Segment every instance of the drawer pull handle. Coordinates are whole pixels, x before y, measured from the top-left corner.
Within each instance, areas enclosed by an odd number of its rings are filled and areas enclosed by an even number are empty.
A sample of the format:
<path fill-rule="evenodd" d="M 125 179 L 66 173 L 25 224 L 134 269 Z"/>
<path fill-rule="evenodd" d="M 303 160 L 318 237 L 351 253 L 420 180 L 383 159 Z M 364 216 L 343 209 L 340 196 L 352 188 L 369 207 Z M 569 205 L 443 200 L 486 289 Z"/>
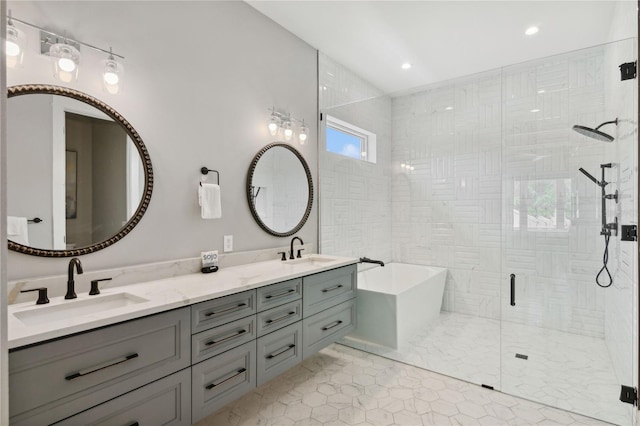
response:
<path fill-rule="evenodd" d="M 275 299 L 286 296 L 287 295 L 296 291 L 296 289 L 289 289 L 288 291 L 275 295 L 269 295 L 265 296 L 265 299 Z"/>
<path fill-rule="evenodd" d="M 214 312 L 214 311 L 208 313 L 204 315 L 207 317 L 209 317 L 215 315 L 226 313 L 233 311 L 239 310 L 241 310 L 237 308 L 241 308 L 247 306 L 247 304 L 245 303 L 241 303 L 234 307 L 233 307 L 223 310 Z"/>
<path fill-rule="evenodd" d="M 246 333 L 247 330 L 243 329 L 242 330 L 238 330 L 236 333 L 225 337 L 219 340 L 213 340 L 209 342 L 208 342 L 204 345 L 209 346 L 214 345 L 234 338 Z"/>
<path fill-rule="evenodd" d="M 66 380 L 71 380 L 75 379 L 79 377 L 85 376 L 98 371 L 117 365 L 138 357 L 138 353 L 133 353 L 133 354 L 121 357 L 115 360 L 110 361 L 88 369 L 82 370 L 70 375 L 65 377 Z"/>
<path fill-rule="evenodd" d="M 343 321 L 342 320 L 338 320 L 331 324 L 331 325 L 323 327 L 322 330 L 322 331 L 326 331 L 336 327 L 337 326 L 343 323 Z"/>
<path fill-rule="evenodd" d="M 246 368 L 242 368 L 238 370 L 237 371 L 237 372 L 231 376 L 219 382 L 210 384 L 205 387 L 208 390 L 210 390 L 225 383 L 230 380 L 240 375 L 246 371 Z"/>
<path fill-rule="evenodd" d="M 322 290 L 323 293 L 329 292 L 335 290 L 336 290 L 343 287 L 342 283 L 333 287 L 327 288 Z"/>
<path fill-rule="evenodd" d="M 265 357 L 268 359 L 272 359 L 287 352 L 295 347 L 295 344 L 291 344 L 274 353 L 270 354 Z"/>
<path fill-rule="evenodd" d="M 274 319 L 270 319 L 264 322 L 267 324 L 272 324 L 286 319 L 293 315 L 297 314 L 296 313 L 295 311 L 292 311 L 282 316 Z"/>

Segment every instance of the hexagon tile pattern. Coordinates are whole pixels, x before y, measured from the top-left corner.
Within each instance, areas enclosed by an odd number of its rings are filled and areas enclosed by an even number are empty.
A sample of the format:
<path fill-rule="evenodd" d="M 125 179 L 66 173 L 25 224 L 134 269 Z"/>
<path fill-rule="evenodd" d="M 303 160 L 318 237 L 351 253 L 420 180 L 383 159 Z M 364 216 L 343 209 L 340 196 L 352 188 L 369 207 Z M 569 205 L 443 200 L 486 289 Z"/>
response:
<path fill-rule="evenodd" d="M 445 376 L 340 345 L 334 344 L 281 375 L 199 422 L 196 426 L 377 426 L 476 425 L 496 426 L 503 425 L 607 425 L 599 421 L 514 397 Z"/>

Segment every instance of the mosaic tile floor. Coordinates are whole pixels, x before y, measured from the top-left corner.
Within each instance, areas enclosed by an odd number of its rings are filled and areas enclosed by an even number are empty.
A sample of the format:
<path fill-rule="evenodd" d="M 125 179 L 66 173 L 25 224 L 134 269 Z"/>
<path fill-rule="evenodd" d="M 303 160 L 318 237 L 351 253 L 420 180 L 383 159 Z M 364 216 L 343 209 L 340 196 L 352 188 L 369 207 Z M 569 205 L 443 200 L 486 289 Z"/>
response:
<path fill-rule="evenodd" d="M 202 426 L 395 426 L 444 425 L 605 425 L 599 421 L 524 400 L 435 373 L 340 345 L 334 344 L 278 377 L 196 424 Z"/>
<path fill-rule="evenodd" d="M 448 312 L 442 312 L 438 319 L 417 332 L 411 340 L 396 350 L 349 338 L 342 341 L 349 346 L 477 384 L 486 384 L 507 393 L 613 423 L 626 425 L 631 423 L 632 406 L 619 402 L 620 383 L 616 377 L 605 343 L 600 339 L 536 327 L 529 326 Z M 516 353 L 528 355 L 527 361 L 516 357 Z M 501 359 L 504 364 L 501 375 Z"/>

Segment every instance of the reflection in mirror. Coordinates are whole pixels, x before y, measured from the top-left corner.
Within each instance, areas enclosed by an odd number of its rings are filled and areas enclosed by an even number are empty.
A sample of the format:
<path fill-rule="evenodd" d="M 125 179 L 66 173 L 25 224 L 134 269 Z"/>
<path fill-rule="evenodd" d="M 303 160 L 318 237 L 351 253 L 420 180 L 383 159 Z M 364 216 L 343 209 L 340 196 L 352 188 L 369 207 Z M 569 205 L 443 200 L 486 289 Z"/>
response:
<path fill-rule="evenodd" d="M 247 196 L 251 211 L 258 224 L 268 233 L 278 236 L 289 236 L 298 231 L 305 223 L 310 213 L 313 195 L 312 181 L 308 165 L 299 152 L 287 144 L 275 143 L 267 146 L 258 153 L 251 164 L 247 179 Z"/>
<path fill-rule="evenodd" d="M 74 256 L 99 250 L 122 238 L 140 219 L 149 201 L 152 185 L 151 164 L 145 147 L 134 129 L 111 108 L 85 94 L 52 86 L 20 86 L 10 89 L 7 107 L 7 212 L 14 229 L 9 229 L 9 248 L 25 253 L 46 256 Z M 46 88 L 47 94 L 35 89 L 21 94 L 19 88 Z M 40 223 L 28 222 L 26 227 L 20 225 L 35 217 L 42 219 Z"/>

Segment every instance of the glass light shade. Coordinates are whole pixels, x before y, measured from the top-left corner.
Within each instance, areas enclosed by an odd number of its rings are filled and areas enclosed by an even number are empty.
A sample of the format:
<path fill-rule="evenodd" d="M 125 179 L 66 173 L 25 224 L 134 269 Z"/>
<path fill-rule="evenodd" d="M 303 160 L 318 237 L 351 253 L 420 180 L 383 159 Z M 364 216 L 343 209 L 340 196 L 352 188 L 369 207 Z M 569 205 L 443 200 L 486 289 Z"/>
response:
<path fill-rule="evenodd" d="M 122 65 L 111 57 L 104 62 L 103 83 L 105 88 L 109 93 L 113 94 L 117 94 L 119 91 L 123 73 L 124 73 L 124 69 Z"/>
<path fill-rule="evenodd" d="M 74 46 L 62 43 L 56 43 L 51 46 L 49 52 L 52 59 L 55 77 L 64 82 L 69 82 L 73 80 L 77 80 L 78 74 L 78 67 L 80 60 L 80 52 Z"/>
<path fill-rule="evenodd" d="M 290 121 L 288 121 L 283 124 L 283 132 L 285 140 L 288 141 L 292 139 L 293 133 L 292 125 Z"/>
<path fill-rule="evenodd" d="M 303 125 L 303 126 L 300 127 L 298 137 L 301 145 L 303 145 L 305 144 L 308 137 L 308 131 L 307 127 Z"/>
<path fill-rule="evenodd" d="M 273 136 L 275 136 L 278 132 L 278 130 L 280 126 L 280 121 L 276 115 L 272 113 L 268 126 L 269 133 Z"/>
<path fill-rule="evenodd" d="M 24 53 L 22 32 L 18 30 L 14 25 L 8 24 L 5 44 L 6 58 L 7 66 L 11 68 L 22 64 Z"/>

